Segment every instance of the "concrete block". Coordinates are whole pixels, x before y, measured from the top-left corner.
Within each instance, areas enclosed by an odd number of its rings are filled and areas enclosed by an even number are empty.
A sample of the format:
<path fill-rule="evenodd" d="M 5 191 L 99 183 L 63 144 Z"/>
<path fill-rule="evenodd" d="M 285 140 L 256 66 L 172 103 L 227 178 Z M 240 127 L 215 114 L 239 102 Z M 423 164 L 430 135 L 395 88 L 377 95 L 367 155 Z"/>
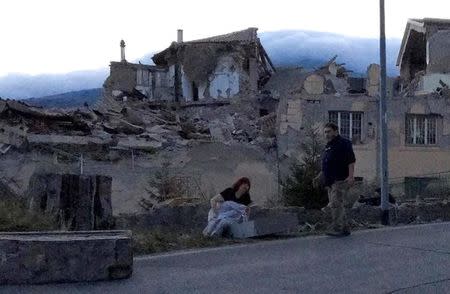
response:
<path fill-rule="evenodd" d="M 129 278 L 132 274 L 133 256 L 130 231 L 86 231 L 84 232 L 38 232 L 0 233 L 0 284 L 37 284 L 55 282 L 81 282 Z"/>
<path fill-rule="evenodd" d="M 262 217 L 258 218 L 245 222 L 239 224 L 235 223 L 230 226 L 230 235 L 234 238 L 247 238 L 259 236 L 263 236 L 267 235 L 280 233 L 295 229 L 297 228 L 298 224 L 298 217 L 296 213 L 285 213 L 277 215 Z"/>

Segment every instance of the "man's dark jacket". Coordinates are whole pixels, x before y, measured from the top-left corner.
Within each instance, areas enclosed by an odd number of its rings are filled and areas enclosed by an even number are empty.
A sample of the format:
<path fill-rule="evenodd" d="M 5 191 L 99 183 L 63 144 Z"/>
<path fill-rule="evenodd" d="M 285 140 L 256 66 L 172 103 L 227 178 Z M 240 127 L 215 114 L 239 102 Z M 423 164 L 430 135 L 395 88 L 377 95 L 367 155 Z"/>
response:
<path fill-rule="evenodd" d="M 332 184 L 337 181 L 342 181 L 349 177 L 349 170 L 348 166 L 356 161 L 355 156 L 353 150 L 351 141 L 347 140 L 339 135 L 332 140 L 333 141 L 328 142 L 325 148 L 324 152 L 322 156 L 322 166 L 323 184 L 327 187 L 331 187 Z"/>

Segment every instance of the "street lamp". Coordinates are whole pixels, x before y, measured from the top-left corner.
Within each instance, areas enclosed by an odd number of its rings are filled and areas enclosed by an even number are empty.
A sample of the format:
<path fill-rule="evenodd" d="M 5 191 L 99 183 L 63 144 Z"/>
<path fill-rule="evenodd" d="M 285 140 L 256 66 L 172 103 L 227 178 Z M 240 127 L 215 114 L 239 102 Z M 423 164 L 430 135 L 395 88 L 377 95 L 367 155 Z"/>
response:
<path fill-rule="evenodd" d="M 385 25 L 385 0 L 380 0 L 380 64 L 381 68 L 380 85 L 379 115 L 380 135 L 380 168 L 381 196 L 381 222 L 384 226 L 389 224 L 389 208 L 388 195 L 389 191 L 388 180 L 388 146 L 387 125 L 387 121 L 386 92 L 386 48 Z"/>

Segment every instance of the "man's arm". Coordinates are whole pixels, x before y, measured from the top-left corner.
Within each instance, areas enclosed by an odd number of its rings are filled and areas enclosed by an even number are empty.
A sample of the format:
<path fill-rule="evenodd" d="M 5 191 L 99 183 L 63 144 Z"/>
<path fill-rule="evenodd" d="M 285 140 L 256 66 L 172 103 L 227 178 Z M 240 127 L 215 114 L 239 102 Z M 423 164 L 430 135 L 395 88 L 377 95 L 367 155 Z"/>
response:
<path fill-rule="evenodd" d="M 355 156 L 351 143 L 349 145 L 348 155 L 347 160 L 348 158 L 348 177 L 345 181 L 349 184 L 352 185 L 354 182 L 354 171 L 356 159 Z"/>
<path fill-rule="evenodd" d="M 349 174 L 348 178 L 346 180 L 347 183 L 352 184 L 354 183 L 354 170 L 355 164 L 354 162 L 350 164 L 349 164 L 348 168 Z"/>

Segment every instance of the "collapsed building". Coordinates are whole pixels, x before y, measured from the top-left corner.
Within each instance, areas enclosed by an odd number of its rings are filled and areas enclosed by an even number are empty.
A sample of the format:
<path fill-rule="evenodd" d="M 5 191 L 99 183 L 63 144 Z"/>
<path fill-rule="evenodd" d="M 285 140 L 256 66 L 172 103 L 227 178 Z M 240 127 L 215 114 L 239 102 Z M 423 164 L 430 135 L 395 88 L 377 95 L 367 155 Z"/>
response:
<path fill-rule="evenodd" d="M 161 102 L 175 102 L 183 105 L 195 103 L 207 104 L 228 103 L 233 99 L 252 101 L 257 99 L 258 90 L 269 80 L 275 69 L 257 35 L 257 28 L 249 28 L 245 30 L 198 40 L 188 41 L 183 41 L 183 30 L 178 31 L 177 41 L 172 43 L 168 48 L 156 54 L 152 58 L 154 65 L 137 64 L 126 61 L 125 56 L 125 42 L 121 40 L 121 62 L 111 62 L 110 69 L 110 75 L 104 85 L 104 100 L 120 102 L 126 101 L 130 96 L 156 103 Z"/>
<path fill-rule="evenodd" d="M 140 201 L 148 195 L 149 182 L 165 169 L 176 175 L 177 186 L 188 186 L 190 197 L 207 197 L 221 191 L 236 178 L 244 175 L 252 177 L 255 194 L 254 200 L 260 204 L 277 192 L 275 164 L 275 120 L 276 100 L 269 97 L 260 98 L 260 90 L 275 71 L 256 34 L 255 28 L 216 37 L 184 43 L 181 38 L 167 49 L 154 56 L 155 65 L 134 64 L 125 60 L 125 43 L 121 41 L 121 61 L 111 63 L 111 73 L 104 84 L 103 98 L 95 108 L 84 107 L 75 111 L 51 111 L 10 100 L 1 102 L 5 105 L 0 112 L 4 133 L 0 134 L 2 155 L 0 180 L 19 194 L 24 194 L 31 177 L 59 173 L 74 174 L 100 174 L 112 177 L 112 206 L 115 213 L 136 211 L 140 209 Z M 253 109 L 265 106 L 265 111 L 259 113 Z M 189 64 L 191 57 L 201 63 Z M 198 96 L 196 90 L 191 87 L 199 84 Z M 201 56 L 190 56 L 202 51 Z M 11 162 L 21 162 L 15 165 Z"/>

